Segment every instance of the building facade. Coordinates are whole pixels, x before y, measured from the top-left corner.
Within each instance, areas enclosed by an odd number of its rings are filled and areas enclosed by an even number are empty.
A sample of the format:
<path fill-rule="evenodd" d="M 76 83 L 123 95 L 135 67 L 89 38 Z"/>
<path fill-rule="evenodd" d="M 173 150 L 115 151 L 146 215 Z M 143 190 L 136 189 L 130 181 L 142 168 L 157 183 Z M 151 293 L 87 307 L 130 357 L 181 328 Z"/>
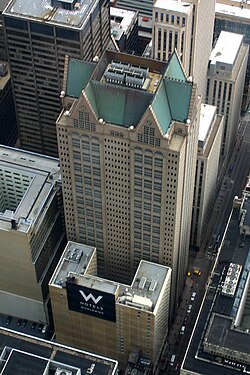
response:
<path fill-rule="evenodd" d="M 16 146 L 17 138 L 17 124 L 16 120 L 15 109 L 10 73 L 8 65 L 6 62 L 2 61 L 0 64 L 0 144 L 11 146 Z"/>
<path fill-rule="evenodd" d="M 60 177 L 60 172 L 57 159 L 47 157 L 7 147 L 0 146 L 0 235 L 1 245 L 0 254 L 1 258 L 0 267 L 0 313 L 33 321 L 48 323 L 50 317 L 48 287 L 49 280 L 61 255 L 64 246 L 65 236 Z"/>
<path fill-rule="evenodd" d="M 235 33 L 244 35 L 243 43 L 250 45 L 250 4 L 244 1 L 238 2 L 234 0 L 229 1 L 223 0 L 225 1 L 220 0 L 216 2 L 215 17 L 214 38 L 218 38 L 220 33 L 222 30 Z M 243 95 L 242 110 L 246 111 L 249 106 L 250 100 L 250 55 L 248 55 L 248 62 Z"/>
<path fill-rule="evenodd" d="M 21 147 L 28 150 L 54 156 L 58 155 L 55 122 L 61 109 L 60 102 L 60 94 L 62 87 L 65 55 L 90 60 L 102 53 L 110 40 L 109 0 L 82 1 L 78 2 L 74 1 L 70 2 L 64 0 L 58 1 L 50 0 L 42 1 L 24 0 L 20 1 L 12 0 L 2 14 L 6 36 L 11 73 L 14 92 L 20 142 Z"/>
<path fill-rule="evenodd" d="M 216 197 L 216 193 L 218 185 L 217 181 L 220 156 L 221 143 L 223 128 L 223 117 L 216 114 L 216 107 L 204 104 L 202 104 L 201 109 L 200 127 L 199 132 L 196 174 L 194 195 L 192 224 L 191 239 L 191 243 L 194 247 L 199 248 L 203 241 L 207 226 L 213 209 L 213 205 Z"/>
<path fill-rule="evenodd" d="M 95 248 L 69 241 L 49 285 L 55 326 L 56 337 L 57 341 L 106 356 L 110 355 L 118 361 L 120 369 L 125 369 L 130 354 L 140 352 L 141 356 L 151 361 L 155 368 L 168 330 L 169 303 L 170 295 L 171 273 L 170 268 L 145 261 L 141 261 L 135 275 L 131 285 L 124 285 L 96 277 L 97 261 Z"/>
<path fill-rule="evenodd" d="M 207 1 L 190 0 L 186 1 L 172 0 L 166 1 L 162 0 L 158 0 L 154 3 L 153 12 L 153 54 L 154 58 L 166 60 L 175 49 L 180 57 L 187 74 L 192 77 L 198 88 L 199 92 L 205 101 L 207 67 L 212 47 L 214 20 L 215 0 Z"/>
<path fill-rule="evenodd" d="M 167 61 L 173 52 L 176 50 L 185 70 L 188 74 L 190 69 L 191 39 L 192 31 L 193 9 L 192 5 L 173 0 L 167 2 L 163 0 L 157 0 L 154 5 L 153 10 L 153 39 L 152 43 L 153 47 L 153 58 L 160 60 Z"/>
<path fill-rule="evenodd" d="M 93 73 L 90 64 L 75 60 L 69 61 L 65 90 L 64 109 L 58 119 L 57 126 L 67 232 L 68 239 L 95 246 L 98 254 L 98 268 L 100 275 L 122 282 L 130 282 L 141 259 L 155 262 L 172 267 L 172 296 L 174 301 L 181 293 L 187 266 L 198 138 L 200 102 L 195 85 L 188 81 L 177 56 L 174 54 L 168 64 L 158 61 L 106 51 Z M 83 72 L 82 79 L 73 75 L 75 69 Z"/>
<path fill-rule="evenodd" d="M 138 50 L 138 13 L 136 12 L 121 9 L 114 7 L 110 7 L 111 34 L 115 40 L 120 52 L 126 52 L 133 53 Z"/>
<path fill-rule="evenodd" d="M 207 82 L 206 103 L 217 106 L 217 113 L 224 116 L 224 125 L 221 149 L 221 154 L 223 158 L 227 158 L 229 156 L 236 137 L 239 121 L 240 112 L 248 57 L 248 46 L 243 44 L 243 35 L 222 31 L 214 48 L 211 53 L 207 75 Z M 233 42 L 234 46 L 234 49 L 231 48 Z"/>

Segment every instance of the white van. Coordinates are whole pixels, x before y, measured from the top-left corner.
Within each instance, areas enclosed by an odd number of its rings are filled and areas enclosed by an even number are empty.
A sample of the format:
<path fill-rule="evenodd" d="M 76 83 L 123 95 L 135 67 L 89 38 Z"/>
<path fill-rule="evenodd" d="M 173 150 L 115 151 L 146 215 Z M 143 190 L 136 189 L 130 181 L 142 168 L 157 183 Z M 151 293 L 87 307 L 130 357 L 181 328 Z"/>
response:
<path fill-rule="evenodd" d="M 171 357 L 170 362 L 170 366 L 173 366 L 175 361 L 176 355 L 173 354 Z"/>

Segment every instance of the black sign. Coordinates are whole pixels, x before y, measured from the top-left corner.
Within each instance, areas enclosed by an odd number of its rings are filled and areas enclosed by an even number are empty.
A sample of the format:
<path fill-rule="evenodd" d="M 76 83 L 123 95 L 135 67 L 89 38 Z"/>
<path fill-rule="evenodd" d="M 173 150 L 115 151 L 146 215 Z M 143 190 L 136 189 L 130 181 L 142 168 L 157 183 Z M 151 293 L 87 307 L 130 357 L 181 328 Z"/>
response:
<path fill-rule="evenodd" d="M 67 281 L 66 284 L 68 304 L 68 308 L 71 310 L 82 313 L 99 318 L 107 320 L 114 322 L 116 321 L 115 304 L 115 294 L 110 294 L 90 288 L 78 285 L 71 281 Z"/>

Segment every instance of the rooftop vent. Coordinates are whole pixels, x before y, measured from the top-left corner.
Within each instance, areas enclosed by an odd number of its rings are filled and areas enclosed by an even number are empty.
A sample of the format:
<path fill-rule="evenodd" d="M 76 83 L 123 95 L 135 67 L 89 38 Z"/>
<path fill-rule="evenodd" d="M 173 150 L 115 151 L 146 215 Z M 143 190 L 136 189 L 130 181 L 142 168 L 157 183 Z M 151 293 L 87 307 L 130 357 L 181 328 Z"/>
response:
<path fill-rule="evenodd" d="M 72 10 L 76 9 L 76 4 L 80 2 L 76 0 L 51 0 L 51 5 L 52 7 L 56 7 L 68 10 Z M 79 5 L 80 7 L 80 4 Z"/>
<path fill-rule="evenodd" d="M 152 280 L 149 287 L 149 291 L 154 292 L 156 288 L 157 284 L 157 280 Z"/>
<path fill-rule="evenodd" d="M 139 283 L 138 289 L 139 288 L 140 289 L 144 289 L 145 285 L 147 280 L 146 277 L 142 277 Z"/>

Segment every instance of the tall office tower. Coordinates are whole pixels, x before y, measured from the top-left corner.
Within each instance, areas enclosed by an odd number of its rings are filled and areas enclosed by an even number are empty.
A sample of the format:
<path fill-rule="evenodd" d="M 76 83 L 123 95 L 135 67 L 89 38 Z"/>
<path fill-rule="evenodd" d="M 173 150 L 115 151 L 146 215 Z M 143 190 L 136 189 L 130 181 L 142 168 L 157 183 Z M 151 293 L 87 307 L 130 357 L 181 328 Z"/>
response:
<path fill-rule="evenodd" d="M 167 61 L 174 51 L 176 50 L 186 72 L 189 74 L 190 68 L 191 42 L 193 15 L 193 6 L 187 3 L 183 3 L 178 0 L 157 0 L 154 5 L 153 10 L 153 23 L 152 27 L 153 31 L 152 35 L 153 37 L 152 43 L 153 49 L 153 58 L 160 60 Z"/>
<path fill-rule="evenodd" d="M 28 150 L 54 156 L 58 155 L 55 122 L 61 109 L 60 102 L 60 93 L 62 88 L 65 54 L 90 61 L 96 56 L 100 56 L 108 44 L 110 37 L 109 0 L 97 0 L 93 1 L 83 0 L 79 1 L 55 0 L 12 0 L 3 12 L 4 21 L 15 100 L 18 123 L 20 142 L 21 147 Z"/>
<path fill-rule="evenodd" d="M 203 241 L 209 219 L 213 210 L 213 206 L 216 196 L 217 182 L 219 162 L 223 125 L 223 117 L 219 115 L 216 115 L 216 107 L 205 104 L 202 104 L 201 108 L 197 158 L 196 173 L 193 208 L 192 226 L 191 235 L 191 244 L 195 247 L 199 248 Z"/>
<path fill-rule="evenodd" d="M 106 356 L 111 356 L 119 361 L 119 368 L 125 370 L 129 355 L 133 353 L 140 353 L 142 357 L 152 361 L 153 367 L 157 364 L 168 330 L 169 305 L 171 278 L 171 268 L 141 260 L 131 285 L 125 285 L 96 277 L 96 250 L 92 247 L 69 241 L 49 285 L 51 298 L 56 337 L 57 341 Z"/>
<path fill-rule="evenodd" d="M 126 52 L 133 53 L 137 51 L 138 47 L 138 13 L 136 12 L 126 10 L 113 7 L 110 7 L 111 34 L 115 41 L 120 52 Z"/>
<path fill-rule="evenodd" d="M 249 47 L 243 44 L 243 35 L 222 31 L 214 48 L 211 53 L 207 76 L 207 84 L 206 103 L 217 106 L 217 113 L 223 115 L 224 115 L 224 126 L 221 149 L 221 154 L 225 159 L 229 156 L 234 142 L 236 138 L 243 92 L 244 82 L 245 79 Z M 235 47 L 232 49 L 232 44 Z"/>
<path fill-rule="evenodd" d="M 188 2 L 193 4 L 194 19 L 192 29 L 191 53 L 190 66 L 190 70 L 189 74 L 193 76 L 194 81 L 198 86 L 198 90 L 203 98 L 203 102 L 205 102 L 206 92 L 207 73 L 207 69 L 212 48 L 213 35 L 214 25 L 214 20 L 215 6 L 216 0 L 187 0 Z"/>
<path fill-rule="evenodd" d="M 223 30 L 228 32 L 232 32 L 245 35 L 243 40 L 244 44 L 250 45 L 250 4 L 242 1 L 238 2 L 234 0 L 228 1 L 224 0 L 217 0 L 215 11 L 215 20 L 214 37 L 218 38 L 221 31 Z M 248 58 L 248 62 L 243 95 L 242 110 L 247 110 L 250 104 L 250 52 Z"/>
<path fill-rule="evenodd" d="M 1 0 L 0 5 L 0 60 L 7 62 L 8 58 L 7 57 L 7 48 L 6 41 L 4 33 L 3 20 L 2 13 L 9 1 L 10 0 Z"/>
<path fill-rule="evenodd" d="M 65 79 L 65 107 L 57 121 L 58 140 L 62 174 L 64 205 L 66 212 L 66 228 L 68 239 L 97 247 L 99 275 L 121 282 L 130 282 L 141 259 L 148 260 L 172 267 L 172 295 L 174 299 L 180 295 L 187 266 L 197 151 L 200 113 L 200 98 L 195 85 L 188 81 L 176 54 L 166 63 L 135 56 L 106 51 L 93 72 L 93 64 L 70 59 Z"/>
<path fill-rule="evenodd" d="M 153 10 L 153 54 L 154 58 L 167 60 L 169 55 L 176 49 L 186 70 L 187 74 L 193 77 L 195 83 L 197 83 L 199 92 L 203 97 L 203 101 L 205 100 L 207 68 L 212 46 L 214 20 L 215 0 L 208 1 L 206 0 L 189 0 L 185 1 L 173 0 L 163 1 L 165 0 L 157 0 L 154 5 Z"/>
<path fill-rule="evenodd" d="M 11 79 L 8 65 L 6 62 L 0 61 L 0 144 L 11 146 L 16 146 L 17 138 L 17 126 L 15 112 L 15 108 L 12 88 L 11 83 Z"/>
<path fill-rule="evenodd" d="M 49 322 L 49 298 L 48 283 L 65 246 L 65 235 L 60 176 L 60 170 L 56 159 L 8 147 L 0 146 L 0 240 L 1 244 L 0 251 L 0 313 L 39 322 Z"/>

